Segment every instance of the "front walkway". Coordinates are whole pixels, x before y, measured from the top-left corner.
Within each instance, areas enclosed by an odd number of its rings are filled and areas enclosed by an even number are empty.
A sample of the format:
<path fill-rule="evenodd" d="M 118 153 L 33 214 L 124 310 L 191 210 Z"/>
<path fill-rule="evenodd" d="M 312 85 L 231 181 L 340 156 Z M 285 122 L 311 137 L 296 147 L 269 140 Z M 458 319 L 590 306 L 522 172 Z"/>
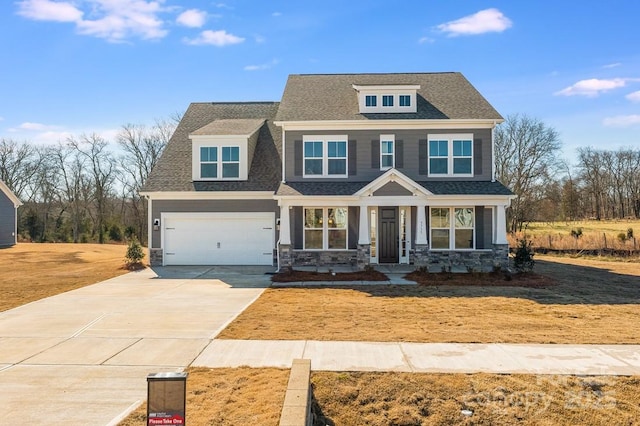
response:
<path fill-rule="evenodd" d="M 579 375 L 640 375 L 640 345 L 584 345 L 502 344 L 416 343 L 308 341 L 218 340 L 214 340 L 193 363 L 192 366 L 217 368 L 245 366 L 290 368 L 293 359 L 310 359 L 312 370 L 321 371 L 379 371 L 437 373 L 476 373 L 481 372 L 503 374 L 520 373 L 524 374 Z"/>

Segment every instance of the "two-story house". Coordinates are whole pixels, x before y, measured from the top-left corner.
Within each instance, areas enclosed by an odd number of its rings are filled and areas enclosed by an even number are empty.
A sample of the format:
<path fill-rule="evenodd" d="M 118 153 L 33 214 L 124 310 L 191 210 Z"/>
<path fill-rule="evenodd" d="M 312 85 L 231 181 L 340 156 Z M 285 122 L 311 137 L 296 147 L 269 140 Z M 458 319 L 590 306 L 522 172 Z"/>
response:
<path fill-rule="evenodd" d="M 190 105 L 143 190 L 149 201 L 149 243 L 151 264 L 276 264 L 280 266 L 319 265 L 366 265 L 384 263 L 426 266 L 431 270 L 487 270 L 508 264 L 505 211 L 514 195 L 494 177 L 493 128 L 504 119 L 460 73 L 290 75 L 281 102 L 233 103 L 199 103 Z"/>

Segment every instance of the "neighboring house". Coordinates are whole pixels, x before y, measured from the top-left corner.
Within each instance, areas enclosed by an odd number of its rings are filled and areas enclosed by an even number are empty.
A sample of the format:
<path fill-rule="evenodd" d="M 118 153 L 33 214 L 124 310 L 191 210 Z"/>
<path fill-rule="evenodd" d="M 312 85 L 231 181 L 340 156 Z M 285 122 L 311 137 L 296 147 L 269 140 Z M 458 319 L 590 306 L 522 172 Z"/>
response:
<path fill-rule="evenodd" d="M 3 181 L 0 180 L 0 247 L 12 246 L 16 244 L 17 240 L 17 208 L 22 205 L 22 203 Z"/>
<path fill-rule="evenodd" d="M 493 128 L 504 119 L 460 73 L 397 74 L 290 75 L 280 103 L 195 103 L 189 107 L 142 192 L 149 200 L 149 241 L 151 264 L 277 264 L 281 267 L 303 265 L 329 265 L 410 264 L 436 270 L 487 270 L 508 264 L 505 210 L 515 195 L 494 178 Z"/>

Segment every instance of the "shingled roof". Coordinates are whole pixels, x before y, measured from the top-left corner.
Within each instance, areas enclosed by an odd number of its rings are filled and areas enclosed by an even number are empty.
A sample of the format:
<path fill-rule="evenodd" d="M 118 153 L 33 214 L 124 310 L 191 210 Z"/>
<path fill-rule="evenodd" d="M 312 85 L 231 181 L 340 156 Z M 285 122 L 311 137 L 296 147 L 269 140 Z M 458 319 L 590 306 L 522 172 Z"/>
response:
<path fill-rule="evenodd" d="M 480 119 L 499 120 L 503 118 L 470 83 L 460 72 L 444 72 L 442 73 L 402 73 L 380 74 L 330 74 L 290 75 L 288 79 L 275 121 L 338 120 L 397 119 Z M 417 113 L 388 113 L 360 114 L 358 100 L 354 85 L 421 85 L 417 92 Z"/>
<path fill-rule="evenodd" d="M 420 181 L 415 183 L 417 183 L 435 195 L 487 195 L 510 196 L 514 194 L 501 183 L 497 181 Z M 281 183 L 276 193 L 277 196 L 297 196 L 301 195 L 318 196 L 327 196 L 331 195 L 344 196 L 352 195 L 370 183 L 366 181 L 360 182 L 351 182 L 328 181 L 324 182 L 291 182 Z"/>
<path fill-rule="evenodd" d="M 279 102 L 239 102 L 237 103 L 191 103 L 166 147 L 161 157 L 149 176 L 141 192 L 170 191 L 275 191 L 280 181 L 281 171 L 281 131 L 273 122 Z M 222 131 L 234 127 L 234 120 L 239 120 L 235 123 L 244 130 L 258 126 L 260 121 L 266 121 L 261 128 L 252 163 L 249 172 L 247 181 L 192 181 L 192 146 L 189 135 L 206 126 Z"/>

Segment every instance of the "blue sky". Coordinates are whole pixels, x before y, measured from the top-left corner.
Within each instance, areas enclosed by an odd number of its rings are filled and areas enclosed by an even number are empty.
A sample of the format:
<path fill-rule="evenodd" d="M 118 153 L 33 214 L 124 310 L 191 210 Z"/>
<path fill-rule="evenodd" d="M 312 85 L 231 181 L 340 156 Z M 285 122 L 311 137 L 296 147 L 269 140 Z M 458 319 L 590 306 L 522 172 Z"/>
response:
<path fill-rule="evenodd" d="M 111 139 L 123 123 L 148 123 L 184 110 L 193 101 L 279 100 L 289 73 L 328 73 L 461 71 L 503 116 L 520 112 L 540 119 L 559 130 L 567 159 L 572 160 L 577 147 L 615 148 L 625 146 L 640 148 L 640 33 L 637 29 L 640 2 L 623 0 L 569 2 L 540 0 L 535 2 L 508 1 L 434 0 L 399 2 L 368 0 L 306 2 L 261 1 L 93 0 L 12 0 L 0 2 L 0 137 L 49 144 L 83 132 L 98 132 Z"/>

